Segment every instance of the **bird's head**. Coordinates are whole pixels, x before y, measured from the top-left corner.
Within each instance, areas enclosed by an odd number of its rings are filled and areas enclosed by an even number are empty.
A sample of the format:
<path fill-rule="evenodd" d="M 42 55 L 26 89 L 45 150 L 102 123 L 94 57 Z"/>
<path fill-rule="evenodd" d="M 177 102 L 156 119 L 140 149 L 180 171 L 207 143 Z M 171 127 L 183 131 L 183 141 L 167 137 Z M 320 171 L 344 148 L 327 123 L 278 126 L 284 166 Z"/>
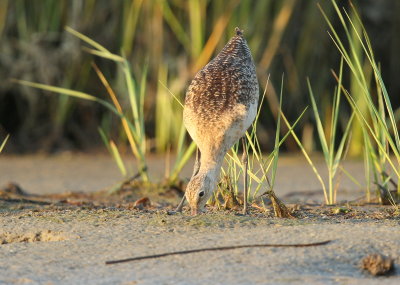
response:
<path fill-rule="evenodd" d="M 188 184 L 185 193 L 186 198 L 190 206 L 192 215 L 196 215 L 203 210 L 206 203 L 210 197 L 212 193 L 212 180 L 205 174 L 198 174 L 193 177 Z"/>

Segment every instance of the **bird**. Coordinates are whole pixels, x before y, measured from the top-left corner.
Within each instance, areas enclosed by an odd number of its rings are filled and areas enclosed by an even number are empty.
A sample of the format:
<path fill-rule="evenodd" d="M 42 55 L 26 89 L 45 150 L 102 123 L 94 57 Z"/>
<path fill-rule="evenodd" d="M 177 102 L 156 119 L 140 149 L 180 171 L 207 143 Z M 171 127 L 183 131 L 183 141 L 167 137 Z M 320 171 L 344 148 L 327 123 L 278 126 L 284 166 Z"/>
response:
<path fill-rule="evenodd" d="M 259 96 L 259 88 L 255 65 L 248 45 L 243 35 L 243 31 L 235 27 L 235 34 L 218 54 L 196 74 L 186 92 L 183 114 L 183 122 L 190 136 L 197 146 L 196 160 L 192 176 L 185 190 L 185 195 L 176 211 L 181 211 L 185 198 L 188 202 L 192 216 L 204 211 L 204 206 L 215 190 L 225 154 L 239 139 L 244 137 L 247 130 L 253 122 L 256 115 Z M 245 166 L 245 183 L 244 213 L 247 213 L 247 153 L 244 145 L 242 161 Z M 245 144 L 245 137 L 242 142 Z"/>

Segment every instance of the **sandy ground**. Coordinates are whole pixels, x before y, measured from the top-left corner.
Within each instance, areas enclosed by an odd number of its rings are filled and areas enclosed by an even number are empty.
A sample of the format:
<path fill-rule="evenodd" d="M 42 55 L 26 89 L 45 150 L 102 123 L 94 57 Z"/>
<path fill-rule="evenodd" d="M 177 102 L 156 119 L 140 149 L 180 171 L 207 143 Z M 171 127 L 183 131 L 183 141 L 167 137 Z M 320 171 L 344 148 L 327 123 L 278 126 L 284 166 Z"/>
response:
<path fill-rule="evenodd" d="M 187 214 L 169 216 L 163 210 L 153 211 L 141 211 L 109 207 L 105 208 L 46 206 L 13 204 L 11 210 L 0 203 L 0 239 L 4 244 L 0 245 L 0 284 L 327 284 L 400 284 L 400 220 L 398 216 L 388 215 L 391 207 L 376 207 L 371 211 L 379 213 L 358 215 L 358 208 L 352 208 L 353 215 L 342 214 L 336 215 L 303 216 L 298 219 L 277 219 L 265 215 L 239 216 L 231 212 L 211 213 L 190 218 Z M 107 188 L 120 178 L 118 171 L 110 159 L 103 155 L 92 156 L 67 154 L 53 157 L 36 156 L 22 157 L 0 156 L 0 187 L 12 180 L 31 193 L 51 193 L 69 191 L 91 191 Z M 280 162 L 277 185 L 277 195 L 282 197 L 285 202 L 299 202 L 304 205 L 312 201 L 322 200 L 322 193 L 308 166 L 297 158 L 283 158 Z M 329 245 L 304 248 L 249 248 L 226 251 L 206 252 L 139 261 L 122 264 L 106 265 L 104 261 L 171 251 L 227 245 L 261 243 L 309 243 L 332 239 Z M 361 258 L 376 251 L 395 259 L 395 273 L 388 277 L 372 277 L 358 268 Z M 362 189 L 343 178 L 339 194 L 339 200 L 362 196 Z M 363 172 L 360 162 L 351 162 L 344 166 L 362 180 Z M 163 170 L 163 164 L 154 159 L 154 177 Z M 190 176 L 189 166 L 182 174 Z"/>
<path fill-rule="evenodd" d="M 122 179 L 118 169 L 112 158 L 106 154 L 72 154 L 67 152 L 63 154 L 54 156 L 37 155 L 33 156 L 14 156 L 0 155 L 0 187 L 10 182 L 16 183 L 30 193 L 39 194 L 59 193 L 69 191 L 79 191 L 90 192 L 109 188 Z M 280 156 L 276 180 L 276 194 L 281 197 L 289 195 L 291 200 L 297 199 L 303 202 L 309 200 L 323 202 L 322 188 L 311 168 L 302 156 Z M 364 191 L 343 174 L 340 176 L 340 191 L 338 195 L 338 200 L 347 200 L 364 196 Z M 154 157 L 149 159 L 149 169 L 152 180 L 160 181 L 166 171 L 166 163 L 164 159 Z M 351 161 L 344 164 L 344 168 L 349 172 L 363 185 L 365 180 L 362 162 L 358 161 Z M 186 165 L 181 173 L 182 178 L 188 180 L 192 172 L 193 160 Z M 320 158 L 315 158 L 317 168 L 321 171 L 323 178 L 326 178 L 325 166 Z M 127 165 L 130 169 L 131 174 L 137 173 L 134 161 L 127 160 Z"/>

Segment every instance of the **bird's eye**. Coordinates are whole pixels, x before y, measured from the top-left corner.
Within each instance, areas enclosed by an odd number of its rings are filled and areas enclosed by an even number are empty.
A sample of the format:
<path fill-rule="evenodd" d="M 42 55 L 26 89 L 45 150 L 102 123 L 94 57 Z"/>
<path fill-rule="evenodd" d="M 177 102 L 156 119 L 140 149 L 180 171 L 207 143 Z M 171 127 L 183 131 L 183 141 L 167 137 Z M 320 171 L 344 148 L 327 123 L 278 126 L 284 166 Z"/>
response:
<path fill-rule="evenodd" d="M 199 193 L 199 197 L 203 197 L 205 193 L 204 191 L 200 191 Z"/>

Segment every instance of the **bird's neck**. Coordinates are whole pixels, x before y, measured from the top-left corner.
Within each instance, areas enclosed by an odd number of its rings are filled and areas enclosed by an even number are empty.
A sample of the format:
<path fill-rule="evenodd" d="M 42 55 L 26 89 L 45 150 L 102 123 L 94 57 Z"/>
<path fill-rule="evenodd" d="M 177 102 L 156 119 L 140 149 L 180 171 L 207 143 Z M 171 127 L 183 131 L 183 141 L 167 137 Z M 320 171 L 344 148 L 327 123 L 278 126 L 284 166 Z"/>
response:
<path fill-rule="evenodd" d="M 216 157 L 216 159 L 209 159 L 206 157 L 202 156 L 200 164 L 199 174 L 203 174 L 207 176 L 207 177 L 211 179 L 213 186 L 217 181 L 220 173 L 221 167 L 223 161 L 224 155 L 221 155 Z"/>

